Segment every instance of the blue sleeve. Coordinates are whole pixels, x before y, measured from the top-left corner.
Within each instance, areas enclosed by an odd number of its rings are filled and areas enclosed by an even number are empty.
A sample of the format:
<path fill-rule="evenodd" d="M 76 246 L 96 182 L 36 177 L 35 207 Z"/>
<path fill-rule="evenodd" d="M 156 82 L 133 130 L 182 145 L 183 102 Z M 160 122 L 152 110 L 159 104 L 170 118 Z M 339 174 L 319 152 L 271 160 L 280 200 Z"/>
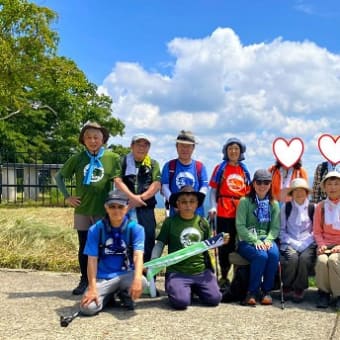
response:
<path fill-rule="evenodd" d="M 161 184 L 169 184 L 169 162 L 165 163 L 165 164 L 162 169 L 161 178 Z"/>
<path fill-rule="evenodd" d="M 94 224 L 96 225 L 92 225 L 89 230 L 85 247 L 84 252 L 85 255 L 98 257 L 99 253 L 99 230 L 100 228 L 98 224 Z"/>
<path fill-rule="evenodd" d="M 134 251 L 137 250 L 145 251 L 144 250 L 145 234 L 144 229 L 141 225 L 137 224 L 135 224 L 132 228 L 132 246 Z"/>

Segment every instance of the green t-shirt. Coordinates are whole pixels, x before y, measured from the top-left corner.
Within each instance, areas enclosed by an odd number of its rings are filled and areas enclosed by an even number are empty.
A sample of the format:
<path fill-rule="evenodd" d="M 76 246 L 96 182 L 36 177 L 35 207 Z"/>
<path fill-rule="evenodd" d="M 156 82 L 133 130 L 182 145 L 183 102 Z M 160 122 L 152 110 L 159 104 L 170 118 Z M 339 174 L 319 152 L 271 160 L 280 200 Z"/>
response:
<path fill-rule="evenodd" d="M 185 220 L 177 214 L 175 216 L 167 218 L 164 222 L 158 235 L 157 240 L 168 246 L 168 253 L 171 253 L 206 239 L 210 237 L 209 224 L 205 219 L 197 215 L 193 218 L 189 220 Z M 205 254 L 201 253 L 202 254 L 195 255 L 183 261 L 168 267 L 167 268 L 167 272 L 174 272 L 191 275 L 200 274 L 206 269 L 204 258 Z"/>
<path fill-rule="evenodd" d="M 90 216 L 105 216 L 104 202 L 109 191 L 112 190 L 113 178 L 118 177 L 120 168 L 119 164 L 120 160 L 118 155 L 109 150 L 105 150 L 103 156 L 100 158 L 103 168 L 96 168 L 93 173 L 90 185 L 84 185 L 83 183 L 85 171 L 89 164 L 90 160 L 85 151 L 79 153 L 70 157 L 59 171 L 64 178 L 71 178 L 74 174 L 76 179 L 76 191 L 74 195 L 80 197 L 81 203 L 78 207 L 75 208 L 75 213 Z"/>

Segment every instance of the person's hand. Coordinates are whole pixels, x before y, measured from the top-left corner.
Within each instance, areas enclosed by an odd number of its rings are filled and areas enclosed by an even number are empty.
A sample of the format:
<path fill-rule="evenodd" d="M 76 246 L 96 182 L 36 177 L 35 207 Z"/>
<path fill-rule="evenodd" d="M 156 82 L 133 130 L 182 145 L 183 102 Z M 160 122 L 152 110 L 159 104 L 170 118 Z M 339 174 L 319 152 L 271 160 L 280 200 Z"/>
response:
<path fill-rule="evenodd" d="M 264 240 L 263 243 L 267 251 L 268 250 L 272 247 L 272 242 L 267 240 Z"/>
<path fill-rule="evenodd" d="M 326 245 L 321 245 L 323 246 L 319 246 L 317 249 L 317 255 L 319 255 L 324 254 L 327 249 L 328 249 Z"/>
<path fill-rule="evenodd" d="M 66 200 L 64 201 L 73 207 L 77 207 L 79 206 L 81 202 L 80 197 L 76 196 L 69 196 L 69 197 L 65 199 Z"/>
<path fill-rule="evenodd" d="M 256 245 L 255 243 L 255 248 L 258 250 L 267 250 L 267 249 L 265 245 L 262 241 L 257 241 Z"/>
<path fill-rule="evenodd" d="M 138 299 L 141 295 L 143 290 L 142 279 L 138 279 L 134 278 L 134 279 L 132 282 L 129 292 L 132 300 L 134 301 Z"/>
<path fill-rule="evenodd" d="M 340 253 L 340 245 L 338 245 L 334 246 L 331 250 L 331 253 Z"/>
<path fill-rule="evenodd" d="M 147 206 L 147 205 L 142 198 L 142 195 L 135 195 L 131 198 L 131 202 L 130 202 L 132 207 L 138 207 Z"/>
<path fill-rule="evenodd" d="M 83 296 L 80 303 L 82 307 L 83 306 L 87 306 L 92 302 L 94 301 L 98 307 L 98 303 L 99 304 L 97 291 L 95 290 L 88 289 Z"/>

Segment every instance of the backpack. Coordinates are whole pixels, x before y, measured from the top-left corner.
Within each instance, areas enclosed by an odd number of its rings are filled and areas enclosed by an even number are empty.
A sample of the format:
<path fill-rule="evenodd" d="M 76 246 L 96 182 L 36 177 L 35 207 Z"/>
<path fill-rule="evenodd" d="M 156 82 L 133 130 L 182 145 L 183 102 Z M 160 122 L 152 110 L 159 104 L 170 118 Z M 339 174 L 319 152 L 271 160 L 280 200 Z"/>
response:
<path fill-rule="evenodd" d="M 169 188 L 171 188 L 172 181 L 176 170 L 177 163 L 177 159 L 173 159 L 169 161 Z M 196 172 L 198 179 L 199 183 L 201 181 L 203 164 L 202 162 L 195 160 L 194 163 L 195 161 Z M 169 204 L 168 200 L 166 200 L 165 205 L 166 209 L 169 209 Z"/>
<path fill-rule="evenodd" d="M 230 284 L 222 293 L 222 298 L 221 302 L 226 302 L 224 303 L 233 302 L 240 302 L 244 300 L 246 296 L 248 290 L 248 286 L 250 274 L 250 265 L 239 265 L 241 266 L 236 266 L 236 270 L 235 270 L 233 278 Z"/>
<path fill-rule="evenodd" d="M 126 231 L 127 233 L 127 245 L 125 253 L 124 264 L 124 266 L 127 270 L 133 262 L 133 250 L 132 241 L 131 230 L 137 222 L 133 220 L 128 220 L 127 222 L 121 231 L 123 235 Z M 107 238 L 106 238 L 109 227 L 108 222 L 106 218 L 100 220 L 99 229 L 98 260 L 100 260 L 101 255 L 103 252 L 105 248 L 107 248 L 106 244 L 105 243 Z"/>
<path fill-rule="evenodd" d="M 314 203 L 309 203 L 308 208 L 308 214 L 311 221 L 313 222 L 314 213 L 315 207 Z M 285 209 L 286 219 L 287 221 L 289 217 L 292 209 L 292 202 L 288 201 L 290 202 L 286 202 Z"/>

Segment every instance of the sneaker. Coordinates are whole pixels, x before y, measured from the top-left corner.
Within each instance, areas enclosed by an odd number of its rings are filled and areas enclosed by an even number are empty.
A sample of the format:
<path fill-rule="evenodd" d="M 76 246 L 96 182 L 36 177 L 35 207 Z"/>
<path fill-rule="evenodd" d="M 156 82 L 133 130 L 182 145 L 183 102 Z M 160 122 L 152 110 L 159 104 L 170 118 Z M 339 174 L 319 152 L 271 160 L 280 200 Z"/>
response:
<path fill-rule="evenodd" d="M 248 292 L 246 296 L 246 297 L 242 303 L 244 305 L 246 305 L 254 307 L 256 306 L 256 298 L 255 294 L 253 294 L 249 292 Z"/>
<path fill-rule="evenodd" d="M 304 290 L 302 289 L 295 289 L 293 294 L 292 301 L 296 303 L 301 303 L 303 301 L 304 297 Z"/>
<path fill-rule="evenodd" d="M 123 307 L 129 310 L 134 310 L 135 308 L 135 303 L 131 298 L 129 294 L 125 289 L 124 291 L 120 291 L 118 294 L 118 296 L 121 302 L 122 306 Z"/>
<path fill-rule="evenodd" d="M 73 295 L 80 295 L 84 294 L 85 291 L 88 285 L 88 281 L 87 280 L 83 280 L 81 279 L 78 285 L 72 292 Z"/>
<path fill-rule="evenodd" d="M 325 292 L 321 290 L 319 290 L 318 293 L 318 299 L 316 307 L 319 308 L 327 308 L 329 306 L 330 298 L 330 294 Z"/>
<path fill-rule="evenodd" d="M 269 293 L 265 293 L 262 298 L 261 301 L 261 305 L 272 305 L 272 298 L 270 294 Z"/>
<path fill-rule="evenodd" d="M 292 289 L 289 287 L 284 287 L 283 290 L 283 294 L 284 300 L 287 300 L 291 298 L 292 296 Z"/>

